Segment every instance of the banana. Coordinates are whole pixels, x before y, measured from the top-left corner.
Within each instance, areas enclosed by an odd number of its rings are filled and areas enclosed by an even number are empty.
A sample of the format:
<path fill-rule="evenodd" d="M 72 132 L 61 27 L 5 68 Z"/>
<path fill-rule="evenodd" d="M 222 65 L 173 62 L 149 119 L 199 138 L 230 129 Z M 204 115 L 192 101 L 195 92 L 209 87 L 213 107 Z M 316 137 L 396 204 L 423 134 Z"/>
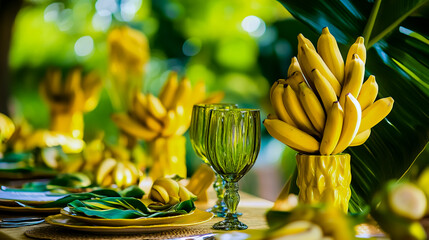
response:
<path fill-rule="evenodd" d="M 176 132 L 178 124 L 177 126 L 176 116 L 177 118 L 177 116 L 175 111 L 171 110 L 169 110 L 167 114 L 167 116 L 164 122 L 164 128 L 162 129 L 161 136 L 165 137 L 170 136 Z"/>
<path fill-rule="evenodd" d="M 100 185 L 104 187 L 110 187 L 113 183 L 113 179 L 112 175 L 107 175 L 102 181 L 102 183 Z"/>
<path fill-rule="evenodd" d="M 291 60 L 291 63 L 288 69 L 287 75 L 288 79 L 294 72 L 298 72 L 297 71 L 302 73 L 302 71 L 298 61 L 297 57 L 294 56 Z"/>
<path fill-rule="evenodd" d="M 274 101 L 273 100 L 272 97 L 274 89 L 276 88 L 279 83 L 278 79 L 277 81 L 275 81 L 272 85 L 270 89 L 270 93 L 269 98 L 270 96 L 270 102 Z"/>
<path fill-rule="evenodd" d="M 160 92 L 159 97 L 160 100 L 163 105 L 166 109 L 168 109 L 172 108 L 173 102 L 174 104 L 173 99 L 175 95 L 178 85 L 177 72 L 171 72 L 168 77 L 166 82 Z"/>
<path fill-rule="evenodd" d="M 150 96 L 147 97 L 143 94 L 139 92 L 140 93 L 136 93 L 133 99 L 133 110 L 132 112 L 136 119 L 140 122 L 144 124 L 144 126 L 153 131 L 158 132 L 161 130 L 163 126 L 162 127 L 161 121 L 156 119 L 153 115 L 149 113 L 149 101 Z"/>
<path fill-rule="evenodd" d="M 310 86 L 313 87 L 311 79 L 307 79 L 311 76 L 307 75 L 311 72 L 310 66 L 308 64 L 304 64 L 304 59 L 305 57 L 302 50 L 301 49 L 304 45 L 308 45 L 308 46 L 316 51 L 316 50 L 311 42 L 311 41 L 306 38 L 301 34 L 299 34 L 298 37 L 298 50 L 297 59 L 301 68 L 301 71 L 302 73 L 309 82 Z"/>
<path fill-rule="evenodd" d="M 302 82 L 306 82 L 308 86 L 308 83 L 304 77 L 304 76 L 301 72 L 297 71 L 293 73 L 292 74 L 287 80 L 286 78 L 285 83 L 289 85 L 290 85 L 295 92 L 299 92 L 299 88 L 298 85 Z"/>
<path fill-rule="evenodd" d="M 317 51 L 336 78 L 341 84 L 343 84 L 344 78 L 344 62 L 336 40 L 334 36 L 330 33 L 328 27 L 322 28 L 322 33 L 318 40 L 317 45 Z"/>
<path fill-rule="evenodd" d="M 313 69 L 312 71 L 314 84 L 317 91 L 323 103 L 324 108 L 326 113 L 329 113 L 332 106 L 332 103 L 338 100 L 334 90 L 330 84 L 326 79 L 327 78 L 323 77 L 318 69 Z"/>
<path fill-rule="evenodd" d="M 286 84 L 286 81 L 288 80 L 282 79 L 278 79 L 278 80 L 274 82 L 270 89 L 270 102 L 272 101 L 272 97 L 274 89 L 276 88 L 278 84 Z"/>
<path fill-rule="evenodd" d="M 114 159 L 112 158 L 108 158 L 104 160 L 103 160 L 99 166 L 96 173 L 96 183 L 98 184 L 102 184 L 104 179 L 108 176 L 110 176 L 109 173 L 113 170 L 117 163 L 118 162 Z M 107 186 L 105 185 L 103 184 L 103 186 Z"/>
<path fill-rule="evenodd" d="M 185 106 L 189 105 L 191 98 L 192 89 L 190 80 L 188 78 L 184 78 L 179 84 L 179 85 L 176 91 L 173 99 L 173 103 L 172 108 L 171 108 L 168 110 L 173 109 L 178 106 Z"/>
<path fill-rule="evenodd" d="M 341 92 L 341 85 L 334 75 L 330 70 L 318 53 L 310 48 L 305 44 L 297 51 L 301 52 L 302 57 L 298 59 L 301 66 L 307 66 L 303 68 L 307 81 L 309 81 L 311 87 L 313 84 L 311 77 L 311 70 L 317 68 L 320 72 L 329 82 L 335 91 L 336 95 L 339 96 Z"/>
<path fill-rule="evenodd" d="M 146 141 L 148 141 L 152 140 L 159 135 L 159 133 L 155 131 L 153 131 L 142 125 L 137 122 L 126 114 L 113 114 L 111 117 L 113 121 L 120 129 L 127 133 L 131 135 L 142 139 Z"/>
<path fill-rule="evenodd" d="M 148 115 L 147 112 L 147 99 L 143 93 L 137 92 L 136 92 L 133 98 L 132 107 L 132 112 L 136 119 L 143 123 L 144 123 Z"/>
<path fill-rule="evenodd" d="M 350 47 L 346 58 L 345 67 L 345 73 L 347 74 L 352 58 L 354 54 L 357 54 L 359 57 L 363 62 L 364 63 L 366 63 L 366 49 L 364 43 L 364 38 L 362 37 L 358 37 L 354 44 Z"/>
<path fill-rule="evenodd" d="M 125 167 L 123 171 L 124 175 L 124 184 L 123 182 L 124 187 L 128 187 L 136 183 L 135 178 L 133 175 L 133 174 L 129 168 L 127 167 Z"/>
<path fill-rule="evenodd" d="M 316 49 L 310 40 L 306 38 L 305 37 L 302 33 L 298 34 L 297 39 L 298 37 L 298 46 L 304 46 L 302 45 L 307 44 L 309 48 L 310 48 L 315 51 L 316 51 Z"/>
<path fill-rule="evenodd" d="M 166 204 L 170 202 L 170 198 L 168 193 L 164 187 L 157 185 L 153 185 L 149 196 L 152 200 L 160 202 L 164 204 Z"/>
<path fill-rule="evenodd" d="M 135 164 L 129 161 L 124 161 L 124 164 L 127 169 L 128 169 L 131 174 L 130 179 L 129 181 L 126 181 L 127 186 L 129 186 L 133 184 L 135 184 L 139 181 L 140 177 L 140 172 L 137 168 Z"/>
<path fill-rule="evenodd" d="M 340 138 L 337 145 L 334 150 L 333 154 L 341 153 L 343 151 L 348 147 L 355 137 L 358 132 L 362 117 L 362 112 L 359 103 L 353 95 L 349 93 L 346 96 L 346 100 L 344 110 L 344 118 L 343 125 Z"/>
<path fill-rule="evenodd" d="M 283 98 L 283 102 L 286 109 L 289 115 L 292 119 L 294 123 L 298 126 L 299 129 L 309 134 L 314 135 L 320 137 L 320 135 L 313 126 L 311 122 L 307 116 L 296 94 L 292 89 L 288 84 L 284 91 Z"/>
<path fill-rule="evenodd" d="M 125 165 L 121 162 L 117 162 L 117 163 L 114 169 L 113 174 L 114 181 L 118 188 L 122 188 L 125 184 Z"/>
<path fill-rule="evenodd" d="M 308 134 L 291 125 L 280 120 L 274 119 L 273 120 L 269 119 L 265 119 L 263 123 L 270 135 L 272 136 L 281 142 L 298 151 L 308 153 L 315 153 L 319 151 L 320 144 L 315 138 Z"/>
<path fill-rule="evenodd" d="M 146 127 L 151 130 L 155 132 L 159 132 L 161 131 L 163 127 L 162 124 L 153 117 L 148 115 L 145 120 L 144 122 Z"/>
<path fill-rule="evenodd" d="M 363 111 L 374 102 L 377 96 L 378 92 L 378 85 L 373 74 L 363 83 L 361 90 L 357 99 L 359 102 Z"/>
<path fill-rule="evenodd" d="M 200 103 L 205 99 L 206 88 L 205 81 L 203 80 L 199 80 L 195 85 L 192 90 L 192 105 Z"/>
<path fill-rule="evenodd" d="M 358 134 L 359 133 L 360 133 L 375 126 L 377 124 L 382 120 L 389 114 L 393 107 L 394 101 L 392 97 L 387 97 L 378 100 L 375 102 L 362 112 L 362 122 L 359 128 Z"/>
<path fill-rule="evenodd" d="M 371 129 L 368 129 L 362 132 L 357 134 L 353 140 L 350 145 L 351 147 L 356 146 L 358 146 L 364 144 L 368 138 L 369 138 L 371 133 Z"/>
<path fill-rule="evenodd" d="M 303 82 L 299 84 L 299 99 L 306 113 L 315 129 L 320 133 L 322 133 L 324 128 L 326 117 L 322 106 L 316 95 L 314 93 L 307 85 L 307 84 Z"/>
<path fill-rule="evenodd" d="M 217 91 L 219 92 L 215 92 L 211 94 L 205 99 L 204 100 L 202 103 L 207 103 L 205 104 L 214 103 L 218 103 L 224 98 L 225 94 L 223 91 Z"/>
<path fill-rule="evenodd" d="M 338 141 L 339 141 L 342 130 L 344 113 L 342 108 L 338 101 L 335 101 L 329 111 L 328 110 L 327 118 L 320 147 L 320 154 L 325 155 L 330 155 L 334 150 L 337 145 Z"/>
<path fill-rule="evenodd" d="M 342 91 L 339 99 L 341 106 L 344 106 L 346 95 L 346 94 L 350 93 L 356 98 L 358 97 L 361 89 L 364 77 L 365 71 L 365 65 L 363 61 L 361 60 L 357 54 L 354 54 L 349 65 L 348 73 L 347 71 L 346 73 L 346 77 Z"/>
<path fill-rule="evenodd" d="M 271 103 L 274 109 L 276 116 L 281 120 L 295 127 L 297 127 L 285 108 L 283 101 L 284 88 L 284 84 L 278 84 L 276 88 L 274 89 Z"/>
<path fill-rule="evenodd" d="M 164 117 L 165 117 L 167 112 L 165 108 L 159 99 L 151 94 L 148 94 L 147 97 L 147 106 L 148 112 L 158 120 L 161 121 L 163 121 Z"/>

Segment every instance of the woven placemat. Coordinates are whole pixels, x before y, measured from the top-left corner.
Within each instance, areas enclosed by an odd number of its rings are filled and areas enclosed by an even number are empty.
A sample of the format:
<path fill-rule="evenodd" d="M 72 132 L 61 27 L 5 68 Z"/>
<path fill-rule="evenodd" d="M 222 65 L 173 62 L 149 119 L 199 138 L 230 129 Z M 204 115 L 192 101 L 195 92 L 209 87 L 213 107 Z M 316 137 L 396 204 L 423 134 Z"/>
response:
<path fill-rule="evenodd" d="M 40 227 L 34 228 L 26 231 L 25 234 L 27 237 L 39 239 L 62 240 L 83 240 L 94 239 L 99 240 L 110 239 L 108 240 L 116 239 L 120 240 L 137 239 L 166 239 L 186 237 L 194 236 L 198 235 L 211 233 L 213 230 L 206 228 L 196 227 L 192 227 L 180 228 L 172 230 L 153 233 L 127 234 L 126 233 L 120 235 L 116 234 L 110 234 L 94 233 L 77 231 L 69 229 L 62 228 L 57 226 L 42 226 Z"/>

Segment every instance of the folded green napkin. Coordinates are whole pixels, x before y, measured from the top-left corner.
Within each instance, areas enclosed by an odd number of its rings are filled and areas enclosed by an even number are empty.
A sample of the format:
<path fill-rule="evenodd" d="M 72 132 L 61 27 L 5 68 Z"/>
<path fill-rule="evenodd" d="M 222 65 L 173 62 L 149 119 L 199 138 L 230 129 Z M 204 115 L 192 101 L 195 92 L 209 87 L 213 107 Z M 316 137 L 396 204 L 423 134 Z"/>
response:
<path fill-rule="evenodd" d="M 126 219 L 158 217 L 162 217 L 178 215 L 189 213 L 196 209 L 193 200 L 184 201 L 162 210 L 154 210 L 149 208 L 139 199 L 127 197 L 105 197 L 107 198 L 88 200 L 76 200 L 68 204 L 69 210 L 72 214 L 109 219 Z"/>

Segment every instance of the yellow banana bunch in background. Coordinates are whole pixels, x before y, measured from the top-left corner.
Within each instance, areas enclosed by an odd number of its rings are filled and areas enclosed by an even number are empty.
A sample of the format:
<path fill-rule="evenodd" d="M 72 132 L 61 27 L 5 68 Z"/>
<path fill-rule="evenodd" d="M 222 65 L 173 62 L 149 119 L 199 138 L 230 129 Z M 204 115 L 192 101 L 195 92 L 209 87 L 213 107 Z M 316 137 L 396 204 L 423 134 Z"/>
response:
<path fill-rule="evenodd" d="M 206 102 L 218 102 L 223 98 L 223 94 L 215 93 L 206 98 L 206 91 L 204 81 L 198 81 L 193 88 L 190 81 L 187 77 L 178 82 L 177 72 L 171 72 L 163 86 L 158 97 L 151 94 L 144 94 L 140 92 L 134 92 L 128 112 L 124 113 L 113 114 L 112 119 L 121 130 L 130 135 L 149 142 L 160 137 L 165 137 L 180 136 L 184 134 L 189 127 L 192 108 L 194 104 Z"/>
<path fill-rule="evenodd" d="M 5 144 L 11 137 L 15 131 L 15 125 L 11 119 L 7 116 L 1 113 L 0 114 L 0 156 L 1 158 L 3 151 L 4 153 Z"/>
<path fill-rule="evenodd" d="M 128 160 L 119 159 L 115 158 L 106 158 L 100 163 L 96 171 L 95 176 L 95 181 L 99 186 L 106 187 L 110 187 L 114 184 L 119 188 L 124 188 L 128 187 L 132 185 L 137 185 L 143 177 L 143 173 L 136 167 L 136 165 Z"/>
<path fill-rule="evenodd" d="M 373 74 L 364 82 L 366 55 L 366 51 L 362 37 L 358 37 L 357 41 L 350 47 L 345 63 L 334 36 L 330 34 L 329 29 L 325 26 L 317 43 L 317 50 L 311 42 L 301 34 L 298 35 L 298 56 L 293 58 L 288 69 L 288 78 L 276 81 L 270 89 L 270 98 L 275 115 L 270 114 L 263 122 L 270 135 L 297 151 L 303 153 L 327 155 L 342 153 L 348 146 L 357 146 L 363 144 L 370 136 L 372 128 L 389 114 L 393 106 L 394 100 L 388 97 L 377 100 L 378 86 Z"/>
<path fill-rule="evenodd" d="M 63 75 L 60 69 L 52 69 L 48 70 L 45 80 L 40 84 L 39 89 L 41 95 L 48 105 L 50 109 L 51 118 L 50 121 L 50 130 L 62 134 L 79 139 L 83 139 L 83 129 L 84 125 L 83 120 L 83 113 L 86 112 L 91 111 L 97 106 L 100 92 L 102 86 L 102 82 L 98 75 L 93 71 L 83 76 L 81 68 L 74 68 L 65 76 L 65 80 L 63 80 Z"/>
<path fill-rule="evenodd" d="M 145 64 L 149 62 L 150 52 L 148 41 L 146 37 L 142 32 L 133 29 L 127 26 L 121 26 L 110 31 L 108 37 L 109 62 L 108 64 L 109 68 L 110 80 L 106 86 L 115 108 L 122 110 L 126 108 L 130 100 L 130 95 L 137 90 L 142 89 L 144 70 Z"/>

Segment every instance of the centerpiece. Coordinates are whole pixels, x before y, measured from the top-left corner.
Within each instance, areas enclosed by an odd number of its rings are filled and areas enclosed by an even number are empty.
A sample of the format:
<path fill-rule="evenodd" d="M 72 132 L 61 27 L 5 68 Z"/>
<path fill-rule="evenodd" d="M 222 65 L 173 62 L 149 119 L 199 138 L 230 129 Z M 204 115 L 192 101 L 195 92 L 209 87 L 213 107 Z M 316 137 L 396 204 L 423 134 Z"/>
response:
<path fill-rule="evenodd" d="M 301 34 L 298 35 L 298 56 L 293 58 L 288 70 L 288 78 L 276 81 L 270 89 L 270 98 L 275 114 L 271 114 L 264 120 L 264 124 L 270 135 L 298 152 L 296 156 L 298 171 L 297 185 L 300 189 L 299 201 L 303 203 L 310 203 L 323 202 L 335 205 L 347 212 L 349 199 L 351 195 L 350 186 L 351 179 L 350 162 L 350 155 L 342 152 L 349 146 L 357 146 L 363 144 L 370 136 L 372 128 L 389 114 L 393 106 L 393 98 L 387 97 L 375 101 L 378 93 L 378 87 L 374 75 L 369 76 L 364 82 L 365 72 L 366 51 L 363 38 L 359 37 L 349 50 L 345 62 L 342 57 L 334 36 L 330 34 L 329 29 L 325 26 L 317 43 L 317 51 L 312 42 Z"/>

